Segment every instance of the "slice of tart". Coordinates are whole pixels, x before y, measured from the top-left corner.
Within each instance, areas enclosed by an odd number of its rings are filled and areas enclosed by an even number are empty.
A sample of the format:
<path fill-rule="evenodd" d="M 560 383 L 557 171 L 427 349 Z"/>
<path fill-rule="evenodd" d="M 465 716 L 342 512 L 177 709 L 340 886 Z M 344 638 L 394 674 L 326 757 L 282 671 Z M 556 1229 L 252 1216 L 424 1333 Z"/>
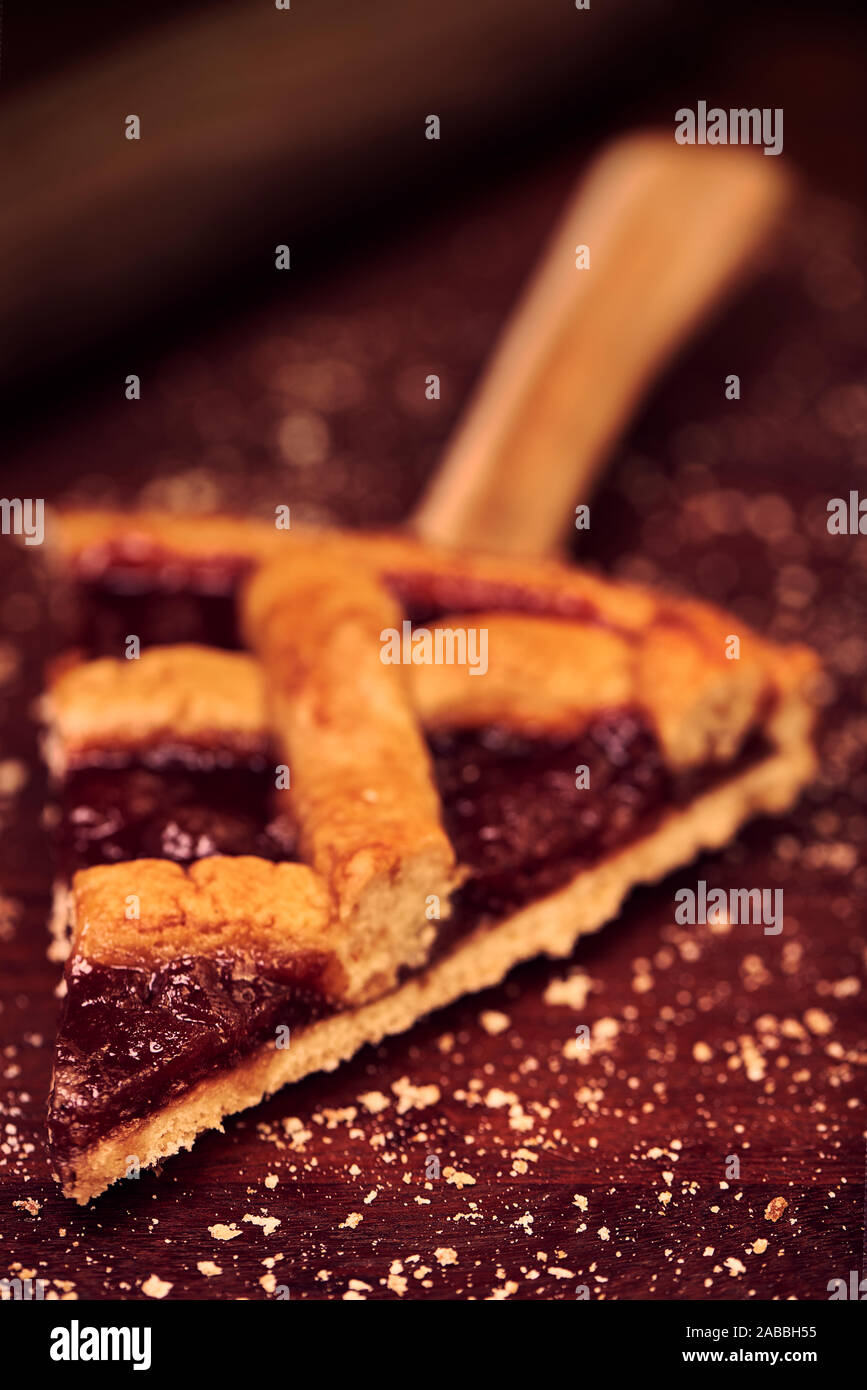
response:
<path fill-rule="evenodd" d="M 83 1203 L 116 1180 L 191 1145 L 197 1135 L 292 1080 L 325 1069 L 463 994 L 495 984 L 517 963 L 540 953 L 568 956 L 577 938 L 611 920 L 634 885 L 660 878 L 704 849 L 723 846 L 750 815 L 786 810 L 814 771 L 811 689 L 817 665 L 809 651 L 767 643 L 728 614 L 554 565 L 459 557 L 396 537 L 276 532 L 219 518 L 198 522 L 85 514 L 63 520 L 59 563 L 83 587 L 89 647 L 57 663 L 45 698 L 47 755 L 56 785 L 53 818 L 58 880 L 57 928 L 69 951 L 48 1124 L 55 1168 L 66 1193 Z M 117 617 L 142 654 L 98 656 Z M 165 644 L 167 626 L 192 641 Z"/>

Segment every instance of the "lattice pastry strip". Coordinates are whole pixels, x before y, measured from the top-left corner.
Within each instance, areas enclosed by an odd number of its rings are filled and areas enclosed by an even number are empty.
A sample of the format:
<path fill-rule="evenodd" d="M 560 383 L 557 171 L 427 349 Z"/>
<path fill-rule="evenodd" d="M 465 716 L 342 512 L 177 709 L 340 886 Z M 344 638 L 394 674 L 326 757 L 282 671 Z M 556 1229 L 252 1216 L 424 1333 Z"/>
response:
<path fill-rule="evenodd" d="M 405 667 L 413 708 L 424 729 L 500 726 L 529 736 L 578 732 L 600 709 L 637 708 L 654 724 L 669 765 L 676 768 L 734 756 L 749 729 L 761 721 L 770 732 L 799 712 L 808 721 L 811 706 L 802 699 L 803 688 L 815 666 L 809 652 L 789 647 L 783 671 L 773 648 L 755 638 L 740 663 L 712 662 L 697 642 L 678 629 L 667 635 L 652 629 L 633 642 L 589 624 L 521 615 L 486 613 L 444 615 L 438 623 L 453 631 L 472 623 L 486 631 L 490 648 L 485 679 L 473 678 L 465 666 L 420 664 Z M 262 755 L 271 743 L 262 664 L 249 654 L 181 644 L 145 650 L 137 662 L 107 657 L 85 662 L 73 657 L 57 665 L 43 703 L 46 759 L 56 778 L 89 762 L 146 753 L 153 747 L 208 751 L 218 748 L 235 757 Z"/>
<path fill-rule="evenodd" d="M 723 844 L 750 813 L 787 806 L 813 770 L 810 653 L 765 642 L 740 624 L 741 659 L 728 661 L 724 647 L 735 620 L 705 605 L 665 598 L 553 566 L 455 558 L 400 538 L 293 535 L 289 554 L 268 529 L 212 521 L 186 527 L 100 518 L 64 529 L 63 553 L 76 575 L 98 576 L 122 554 L 147 579 L 213 589 L 272 556 L 254 575 L 243 600 L 244 628 L 256 656 L 192 646 L 145 649 L 140 661 L 67 662 L 56 668 L 46 700 L 48 757 L 59 781 L 74 784 L 82 769 L 135 762 L 156 767 L 168 754 L 201 766 L 286 763 L 292 788 L 276 793 L 303 862 L 272 862 L 258 854 L 214 855 L 185 865 L 151 857 L 96 864 L 75 874 L 69 1006 L 61 1027 L 52 1114 L 56 1158 L 68 1193 L 84 1201 L 122 1173 L 122 1155 L 135 1151 L 145 1164 L 190 1143 L 199 1131 L 295 1077 L 336 1062 L 461 993 L 495 982 L 515 963 L 541 951 L 560 955 L 611 916 L 633 884 L 661 876 L 705 846 Z M 382 631 L 401 627 L 406 606 L 430 625 L 484 627 L 489 667 L 482 678 L 453 665 L 390 666 L 380 660 Z M 126 1056 L 157 1023 L 176 1040 L 171 1085 L 126 1072 Z M 563 784 L 566 765 L 586 758 L 600 778 L 587 812 Z M 79 1021 L 91 1009 L 104 1010 L 107 1030 L 101 1052 L 82 1040 Z M 275 1023 L 292 1016 L 293 1046 L 284 1055 L 266 1040 Z M 123 1103 L 104 1099 L 110 1076 Z M 126 915 L 129 895 L 139 900 L 138 915 Z"/>

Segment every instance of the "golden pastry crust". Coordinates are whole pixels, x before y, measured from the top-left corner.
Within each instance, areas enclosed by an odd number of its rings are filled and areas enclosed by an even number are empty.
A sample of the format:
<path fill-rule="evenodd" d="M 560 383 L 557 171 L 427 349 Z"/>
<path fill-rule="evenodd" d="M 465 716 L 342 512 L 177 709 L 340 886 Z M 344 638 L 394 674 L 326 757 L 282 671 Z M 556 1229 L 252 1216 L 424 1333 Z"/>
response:
<path fill-rule="evenodd" d="M 82 578 L 98 577 L 110 561 L 122 558 L 147 568 L 172 564 L 176 567 L 225 565 L 233 573 L 241 573 L 251 566 L 280 553 L 289 534 L 265 522 L 222 515 L 190 516 L 162 511 L 115 511 L 104 509 L 63 509 L 50 513 L 48 532 L 50 552 L 63 568 L 74 568 Z"/>
<path fill-rule="evenodd" d="M 144 570 L 166 568 L 173 574 L 198 567 L 217 568 L 221 563 L 236 575 L 280 558 L 300 562 L 307 556 L 328 563 L 330 556 L 387 581 L 431 587 L 447 610 L 459 610 L 468 592 L 479 591 L 478 606 L 518 607 L 531 601 L 534 612 L 551 607 L 567 616 L 578 616 L 577 605 L 590 605 L 604 622 L 633 632 L 651 620 L 659 602 L 645 590 L 628 584 L 612 583 L 588 572 L 554 562 L 472 555 L 422 543 L 405 534 L 296 528 L 283 532 L 266 523 L 218 515 L 199 517 L 157 512 L 119 512 L 96 510 L 63 510 L 53 514 L 53 553 L 62 568 L 84 577 L 99 577 L 111 559 L 133 558 Z"/>
<path fill-rule="evenodd" d="M 204 565 L 213 569 L 224 563 L 237 575 L 282 558 L 290 565 L 344 564 L 357 573 L 365 570 L 406 598 L 417 595 L 452 614 L 494 610 L 561 618 L 615 630 L 628 639 L 652 626 L 664 630 L 668 641 L 678 629 L 689 634 L 715 664 L 723 659 L 730 635 L 741 637 L 742 654 L 774 666 L 777 685 L 803 679 L 805 661 L 816 662 L 803 648 L 769 644 L 730 614 L 706 602 L 656 592 L 554 561 L 473 555 L 425 544 L 405 534 L 295 528 L 285 533 L 264 522 L 224 516 L 186 517 L 169 512 L 58 511 L 53 518 L 54 551 L 61 565 L 74 574 L 98 574 L 110 553 L 133 553 L 145 569 L 159 563 Z"/>
<path fill-rule="evenodd" d="M 651 834 L 576 878 L 561 890 L 466 938 L 442 959 L 378 999 L 316 1022 L 294 1034 L 291 1048 L 259 1047 L 250 1057 L 195 1084 L 185 1095 L 119 1128 L 86 1149 L 66 1156 L 60 1174 L 65 1195 L 83 1205 L 127 1173 L 129 1153 L 137 1154 L 143 1168 L 192 1145 L 200 1132 L 221 1127 L 227 1115 L 254 1105 L 278 1089 L 316 1071 L 334 1069 L 365 1045 L 409 1029 L 418 1019 L 462 996 L 498 983 L 519 962 L 543 954 L 556 958 L 570 955 L 578 937 L 597 930 L 614 916 L 635 884 L 656 881 L 703 851 L 724 846 L 748 817 L 761 812 L 779 813 L 792 803 L 815 771 L 815 756 L 809 744 L 793 734 L 780 752 L 704 795 L 687 808 L 670 814 Z"/>
<path fill-rule="evenodd" d="M 149 967 L 188 956 L 225 956 L 260 969 L 317 978 L 322 995 L 337 1003 L 351 1005 L 394 986 L 398 972 L 392 968 L 394 951 L 405 943 L 405 936 L 395 942 L 376 940 L 376 922 L 357 924 L 342 914 L 325 881 L 307 865 L 287 862 L 275 863 L 252 856 L 212 856 L 185 867 L 162 859 L 143 859 L 83 869 L 74 875 L 69 914 L 73 931 L 67 971 L 77 970 L 82 961 L 117 967 Z M 390 887 L 391 898 L 375 904 L 383 911 L 394 909 L 405 929 L 407 914 L 422 902 L 406 874 Z"/>
<path fill-rule="evenodd" d="M 399 624 L 403 613 L 376 578 L 318 552 L 293 563 L 281 561 L 258 571 L 247 588 L 243 608 L 245 628 L 263 663 L 269 717 L 280 750 L 291 770 L 291 808 L 305 858 L 329 885 L 344 930 L 357 945 L 359 973 L 354 985 L 362 994 L 391 987 L 401 967 L 417 965 L 425 959 L 435 934 L 434 922 L 447 916 L 451 892 L 458 882 L 452 846 L 443 829 L 430 758 L 412 704 L 404 667 L 384 665 L 380 658 L 382 630 Z"/>
<path fill-rule="evenodd" d="M 94 867 L 79 872 L 73 877 L 73 957 L 112 966 L 150 966 L 188 955 L 212 956 L 222 954 L 283 967 L 300 958 L 319 958 L 339 996 L 339 971 L 331 900 L 324 884 L 308 866 L 296 863 L 273 863 L 253 856 L 213 857 L 198 861 L 187 869 L 164 859 L 145 859 Z"/>
<path fill-rule="evenodd" d="M 119 1176 L 118 1155 L 135 1151 L 150 1162 L 192 1141 L 198 1131 L 292 1078 L 338 1060 L 459 994 L 494 983 L 517 961 L 542 951 L 557 955 L 613 915 L 629 887 L 680 865 L 702 846 L 723 844 L 754 811 L 784 809 L 813 772 L 810 684 L 816 660 L 801 649 L 774 646 L 707 604 L 662 597 L 554 564 L 458 556 L 400 537 L 276 530 L 225 518 L 110 517 L 86 514 L 61 526 L 60 555 L 75 572 L 92 577 L 117 554 L 171 576 L 194 573 L 205 584 L 251 572 L 242 599 L 243 626 L 259 659 L 191 648 L 155 650 L 137 663 L 97 663 L 58 675 L 51 696 L 61 766 L 115 733 L 119 740 L 204 735 L 218 727 L 225 740 L 241 725 L 245 737 L 272 741 L 291 773 L 291 808 L 307 864 L 275 864 L 252 858 L 202 860 L 190 869 L 147 859 L 85 870 L 74 877 L 74 969 L 90 961 L 121 966 L 215 953 L 314 973 L 341 1012 L 309 1027 L 284 1057 L 267 1048 L 88 1150 L 66 1158 L 65 1189 L 82 1201 Z M 429 966 L 437 926 L 461 877 L 445 832 L 422 728 L 502 724 L 526 733 L 576 732 L 594 713 L 614 707 L 636 707 L 650 714 L 669 762 L 675 768 L 733 758 L 751 730 L 761 724 L 775 746 L 685 807 L 672 808 L 647 835 L 576 877 L 568 888 L 466 938 Z M 476 676 L 460 665 L 389 665 L 382 662 L 383 636 L 403 623 L 404 605 L 412 611 L 449 612 L 433 629 L 473 625 L 488 635 L 487 672 Z M 168 703 L 160 686 L 181 677 Z"/>
<path fill-rule="evenodd" d="M 494 723 L 522 733 L 575 734 L 596 714 L 617 707 L 641 709 L 655 729 L 668 764 L 673 770 L 732 758 L 770 707 L 775 665 L 786 658 L 785 650 L 757 644 L 740 660 L 727 660 L 722 644 L 715 652 L 683 628 L 669 629 L 652 625 L 628 640 L 617 632 L 597 626 L 546 618 L 505 615 L 495 612 L 474 615 L 469 621 L 487 634 L 487 673 L 479 676 L 458 665 L 416 666 L 410 668 L 415 705 L 425 726 L 472 728 Z M 451 616 L 436 624 L 457 627 L 461 620 Z"/>
<path fill-rule="evenodd" d="M 642 709 L 656 730 L 668 765 L 675 769 L 734 757 L 749 732 L 764 725 L 772 736 L 774 719 L 783 695 L 803 701 L 806 719 L 810 716 L 810 684 L 818 663 L 804 648 L 773 646 L 745 632 L 741 659 L 728 661 L 721 646 L 712 651 L 688 629 L 653 625 L 630 641 L 611 629 L 564 620 L 497 613 L 443 617 L 432 629 L 458 630 L 471 626 L 487 634 L 487 671 L 477 676 L 460 665 L 422 664 L 404 667 L 415 717 L 426 729 L 479 728 L 492 723 L 525 735 L 578 735 L 595 713 L 616 708 Z M 180 646 L 151 649 L 136 662 L 108 659 L 66 667 L 51 684 L 43 706 L 50 730 L 45 749 L 55 775 L 116 749 L 131 753 L 166 744 L 221 750 L 240 758 L 272 747 L 261 665 L 248 654 Z M 354 726 L 360 730 L 354 687 L 349 699 Z M 334 787 L 337 797 L 350 783 L 340 779 Z M 393 608 L 375 615 L 397 621 Z M 322 842 L 328 808 L 322 807 Z M 334 689 L 347 689 L 339 679 Z"/>
<path fill-rule="evenodd" d="M 46 755 L 55 776 L 86 760 L 89 754 L 111 752 L 113 747 L 128 753 L 168 744 L 206 751 L 224 749 L 240 759 L 263 754 L 269 745 L 262 675 L 256 663 L 245 653 L 226 652 L 194 644 L 146 649 L 137 660 L 103 658 L 88 662 L 66 660 L 50 682 L 41 710 L 51 733 Z"/>

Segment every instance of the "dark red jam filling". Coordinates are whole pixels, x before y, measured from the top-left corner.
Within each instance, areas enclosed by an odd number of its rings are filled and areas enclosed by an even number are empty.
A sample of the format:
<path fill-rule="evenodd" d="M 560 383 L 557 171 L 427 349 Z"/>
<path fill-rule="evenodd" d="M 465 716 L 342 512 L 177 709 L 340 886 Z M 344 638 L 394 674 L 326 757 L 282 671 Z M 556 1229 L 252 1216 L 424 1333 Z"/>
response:
<path fill-rule="evenodd" d="M 441 957 L 466 935 L 563 886 L 575 875 L 647 832 L 668 808 L 680 805 L 765 752 L 761 738 L 753 738 L 736 764 L 673 776 L 664 764 L 654 732 L 640 713 L 615 709 L 599 716 L 577 739 L 527 739 L 495 729 L 435 735 L 430 744 L 446 829 L 470 877 L 455 897 L 452 917 L 441 927 L 433 958 Z M 234 979 L 228 963 L 186 958 L 152 972 L 99 966 L 73 974 L 63 1014 L 51 1126 L 63 1152 L 92 1142 L 149 1104 L 162 1105 L 210 1071 L 229 1066 L 271 1034 L 277 1022 L 298 1026 L 332 1010 L 311 979 Z M 75 772 L 64 792 L 58 842 L 63 870 L 145 856 L 165 857 L 186 864 L 212 853 L 257 853 L 276 860 L 295 857 L 291 832 L 269 819 L 270 776 L 247 768 L 211 770 L 173 766 L 106 768 Z"/>
<path fill-rule="evenodd" d="M 110 586 L 107 581 L 79 585 L 73 625 L 74 642 L 92 657 L 110 656 L 117 657 L 123 654 L 127 637 L 132 634 L 139 636 L 142 646 L 196 643 L 224 649 L 238 649 L 240 645 L 234 591 L 194 594 L 187 590 L 158 589 L 150 587 L 127 589 L 117 580 Z M 68 634 L 64 634 L 64 644 L 69 644 Z"/>
<path fill-rule="evenodd" d="M 563 887 L 571 878 L 649 831 L 667 809 L 675 809 L 767 753 L 766 741 L 757 735 L 745 746 L 736 765 L 711 765 L 674 775 L 666 765 L 654 731 L 640 713 L 614 709 L 597 716 L 579 738 L 527 739 L 498 729 L 437 735 L 431 742 L 446 829 L 460 862 L 470 868 L 469 878 L 453 898 L 452 915 L 440 931 L 439 949 L 478 926 L 493 923 L 531 902 Z"/>
<path fill-rule="evenodd" d="M 206 771 L 174 760 L 158 767 L 129 766 L 82 769 L 72 773 L 59 794 L 55 848 L 58 872 L 67 881 L 77 869 L 141 858 L 166 858 L 184 866 L 215 854 L 257 856 L 271 860 L 296 859 L 294 828 L 282 817 L 274 816 L 270 803 L 272 779 L 261 766 L 216 767 Z"/>
<path fill-rule="evenodd" d="M 482 923 L 494 921 L 565 883 L 581 867 L 595 862 L 633 838 L 666 803 L 673 800 L 674 780 L 665 767 L 655 735 L 639 716 L 621 710 L 598 717 L 579 739 L 527 739 L 496 729 L 438 735 L 432 743 L 445 827 L 460 863 L 470 868 L 470 877 L 453 900 L 453 911 L 443 937 L 460 935 Z"/>
<path fill-rule="evenodd" d="M 608 626 L 596 605 L 582 596 L 538 591 L 523 585 L 459 575 L 401 571 L 384 576 L 385 582 L 398 602 L 404 607 L 406 617 L 416 624 L 434 622 L 447 613 L 469 614 L 482 612 L 503 611 L 528 615 L 555 617 L 590 624 Z"/>
<path fill-rule="evenodd" d="M 306 1025 L 330 1010 L 317 985 L 321 961 L 297 962 L 282 976 L 272 968 L 239 970 L 230 960 L 185 957 L 151 970 L 79 964 L 71 979 L 60 1023 L 50 1113 L 51 1144 L 60 1163 L 132 1118 L 141 1118 L 150 1105 L 165 1105 L 213 1069 L 230 1067 L 250 1052 L 251 1047 L 270 1039 L 277 1045 L 279 1027 L 295 1028 Z"/>
<path fill-rule="evenodd" d="M 138 635 L 143 645 L 195 642 L 226 649 L 237 649 L 242 645 L 235 610 L 235 594 L 244 569 L 235 564 L 177 565 L 126 561 L 121 553 L 100 570 L 80 576 L 77 586 L 74 628 L 76 643 L 92 656 L 119 656 L 129 633 Z M 470 614 L 486 611 L 506 611 L 611 626 L 592 601 L 579 595 L 537 591 L 524 585 L 456 575 L 395 570 L 383 578 L 412 623 L 430 623 L 448 613 Z"/>
<path fill-rule="evenodd" d="M 453 902 L 453 915 L 440 929 L 434 957 L 445 954 L 465 935 L 563 887 L 572 877 L 650 830 L 659 817 L 761 757 L 767 749 L 758 735 L 749 742 L 735 765 L 711 766 L 676 777 L 665 766 L 653 729 L 637 711 L 613 710 L 599 715 L 578 738 L 528 739 L 495 730 L 437 734 L 430 744 L 446 829 L 469 876 Z M 280 978 L 266 971 L 238 979 L 229 962 L 187 957 L 151 971 L 95 966 L 72 974 L 61 1023 L 51 1125 L 59 1162 L 152 1106 L 163 1105 L 212 1071 L 229 1067 L 284 1024 L 300 1027 L 334 1008 L 317 990 L 315 973 Z M 84 866 L 158 856 L 186 865 L 211 854 L 256 854 L 275 861 L 296 858 L 293 830 L 271 814 L 271 761 L 240 761 L 228 766 L 204 765 L 200 753 L 154 749 L 143 764 L 92 767 L 73 773 L 61 795 L 56 840 L 63 877 Z M 82 640 L 90 655 L 121 653 L 127 634 L 136 633 L 145 644 L 195 640 L 228 648 L 238 645 L 232 595 L 238 573 L 229 568 L 173 580 L 171 570 L 122 565 L 93 576 L 82 607 Z M 414 621 L 431 621 L 445 612 L 503 608 L 602 622 L 594 607 L 583 600 L 544 598 L 522 588 L 395 573 L 390 584 Z"/>

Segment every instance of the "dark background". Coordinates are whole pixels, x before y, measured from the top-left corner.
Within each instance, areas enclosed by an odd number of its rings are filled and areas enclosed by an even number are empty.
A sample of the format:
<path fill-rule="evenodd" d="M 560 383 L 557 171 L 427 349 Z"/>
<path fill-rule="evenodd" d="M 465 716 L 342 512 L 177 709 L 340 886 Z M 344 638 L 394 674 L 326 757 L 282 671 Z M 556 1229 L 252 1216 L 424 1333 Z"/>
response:
<path fill-rule="evenodd" d="M 784 106 L 786 156 L 818 186 L 864 206 L 867 178 L 859 134 L 867 122 L 867 95 L 862 77 L 867 19 L 861 6 L 790 4 L 699 6 L 676 0 L 610 0 L 578 13 L 569 1 L 483 3 L 462 44 L 448 43 L 434 79 L 422 40 L 425 7 L 384 0 L 364 7 L 367 38 L 380 39 L 382 72 L 391 72 L 389 42 L 400 56 L 388 117 L 377 123 L 378 93 L 353 80 L 353 50 L 340 25 L 357 9 L 345 0 L 297 0 L 289 13 L 263 3 L 116 5 L 12 2 L 3 10 L 0 129 L 8 139 L 5 251 L 35 191 L 55 182 L 73 194 L 70 216 L 26 219 L 30 259 L 6 257 L 10 286 L 26 282 L 29 293 L 0 317 L 0 382 L 11 386 L 6 427 L 26 439 L 50 417 L 113 398 L 120 369 L 146 371 L 174 348 L 197 343 L 254 306 L 279 303 L 281 323 L 328 286 L 335 274 L 363 273 L 382 259 L 400 267 L 418 235 L 447 241 L 457 219 L 491 207 L 504 191 L 526 190 L 509 232 L 514 249 L 513 293 L 533 264 L 516 222 L 535 217 L 532 234 L 542 235 L 557 205 L 540 210 L 539 173 L 560 169 L 564 187 L 605 139 L 646 124 L 670 128 L 680 104 Z M 165 170 L 130 194 L 112 185 L 107 157 L 113 143 L 135 159 L 151 144 L 158 162 L 201 121 L 214 120 L 213 148 L 256 107 L 256 65 L 275 49 L 281 101 L 257 112 L 275 135 L 275 150 L 265 155 L 261 135 L 238 155 L 243 175 L 229 153 L 195 183 L 195 154 L 183 182 Z M 233 36 L 246 34 L 245 14 L 270 21 L 233 54 L 216 49 L 193 74 L 188 56 L 223 15 Z M 338 85 L 302 92 L 299 82 L 315 45 L 331 50 L 350 76 Z M 192 248 L 179 245 L 179 228 L 212 186 L 223 185 L 218 216 L 199 229 Z M 170 131 L 153 131 L 160 101 L 199 82 L 201 92 L 177 103 L 180 120 Z M 145 119 L 142 147 L 121 140 L 122 118 L 137 106 Z M 273 246 L 290 242 L 296 268 L 289 285 L 273 270 Z M 421 140 L 421 123 L 428 110 L 440 111 L 445 127 L 440 143 Z M 106 205 L 80 191 L 97 171 L 108 169 Z M 101 79 L 130 64 L 130 86 L 102 94 Z M 445 31 L 466 6 L 440 4 Z M 351 132 L 369 127 L 376 137 L 359 150 Z M 341 120 L 332 147 L 320 134 Z M 377 54 L 360 47 L 359 72 Z M 509 20 L 526 47 L 508 39 Z M 499 83 L 485 78 L 492 68 L 503 71 Z"/>
<path fill-rule="evenodd" d="M 414 503 L 577 173 L 608 137 L 645 122 L 671 129 L 676 108 L 697 103 L 785 107 L 785 156 L 803 172 L 803 194 L 761 273 L 679 357 L 613 454 L 580 554 L 612 574 L 680 587 L 726 605 L 770 635 L 815 644 L 827 668 L 819 782 L 789 818 L 756 825 L 679 880 L 784 887 L 787 925 L 780 938 L 673 926 L 673 882 L 637 893 L 616 925 L 578 947 L 571 965 L 533 964 L 327 1077 L 315 1077 L 203 1140 L 193 1152 L 79 1212 L 57 1196 L 44 1159 L 44 1123 L 59 969 L 44 959 L 50 866 L 38 818 L 45 793 L 31 713 L 50 639 L 37 558 L 4 542 L 0 634 L 0 871 L 2 875 L 0 1272 L 33 1269 L 60 1295 L 135 1297 L 152 1272 L 174 1285 L 170 1297 L 269 1298 L 268 1272 L 300 1297 L 573 1299 L 580 1282 L 597 1298 L 826 1299 L 827 1281 L 864 1268 L 864 847 L 867 842 L 865 538 L 827 536 L 826 500 L 864 485 L 867 442 L 864 17 L 835 6 L 603 5 L 579 14 L 564 3 L 530 7 L 566 36 L 546 66 L 527 43 L 501 93 L 447 118 L 439 146 L 421 141 L 430 59 L 422 50 L 398 72 L 407 123 L 362 152 L 336 142 L 325 167 L 313 141 L 284 148 L 252 198 L 240 174 L 225 188 L 223 218 L 192 256 L 177 254 L 170 230 L 196 211 L 203 189 L 136 204 L 136 185 L 106 241 L 84 220 L 28 222 L 28 246 L 53 272 L 29 275 L 3 322 L 9 429 L 4 489 L 59 500 L 266 512 L 288 500 L 294 517 L 359 524 L 402 521 Z M 1 124 L 40 110 L 39 81 L 72 82 L 78 62 L 111 66 L 114 45 L 145 44 L 159 20 L 193 18 L 196 8 L 4 5 Z M 37 173 L 55 190 L 78 158 L 68 206 L 78 207 L 89 166 L 84 147 L 61 145 L 78 118 L 102 122 L 99 102 L 59 112 Z M 615 1018 L 620 1032 L 584 1066 L 563 1054 L 576 1024 Z M 576 968 L 594 981 L 583 1010 L 545 1001 L 547 985 Z M 334 6 L 297 3 L 283 21 L 322 17 L 332 44 L 343 42 Z M 11 148 L 9 188 L 25 187 L 37 163 L 23 139 Z M 402 1078 L 439 1088 L 441 1098 L 418 1109 L 398 1106 Z M 428 1153 L 476 1181 L 423 1186 Z M 293 243 L 290 284 L 272 272 L 275 242 Z M 480 91 L 489 79 L 493 34 L 476 40 Z M 443 376 L 442 402 L 425 402 L 419 384 L 430 370 Z M 509 1027 L 492 1035 L 478 1020 L 486 1008 L 508 1014 Z M 282 1222 L 271 1236 L 241 1218 L 266 1212 Z M 123 401 L 123 378 L 140 372 L 143 400 Z M 236 1220 L 242 1236 L 220 1243 L 207 1228 Z M 357 1098 L 376 1089 L 391 1102 L 372 1115 Z M 724 401 L 723 379 L 740 373 L 742 401 Z M 1 248 L 25 210 L 10 198 Z M 722 1184 L 729 1154 L 740 1157 L 741 1179 Z M 776 1223 L 764 1211 L 778 1195 L 790 1204 Z M 321 92 L 323 123 L 342 93 Z M 186 73 L 173 68 L 165 82 L 183 93 Z M 290 156 L 308 176 L 279 176 Z M 207 1259 L 224 1271 L 209 1279 L 197 1267 Z"/>

